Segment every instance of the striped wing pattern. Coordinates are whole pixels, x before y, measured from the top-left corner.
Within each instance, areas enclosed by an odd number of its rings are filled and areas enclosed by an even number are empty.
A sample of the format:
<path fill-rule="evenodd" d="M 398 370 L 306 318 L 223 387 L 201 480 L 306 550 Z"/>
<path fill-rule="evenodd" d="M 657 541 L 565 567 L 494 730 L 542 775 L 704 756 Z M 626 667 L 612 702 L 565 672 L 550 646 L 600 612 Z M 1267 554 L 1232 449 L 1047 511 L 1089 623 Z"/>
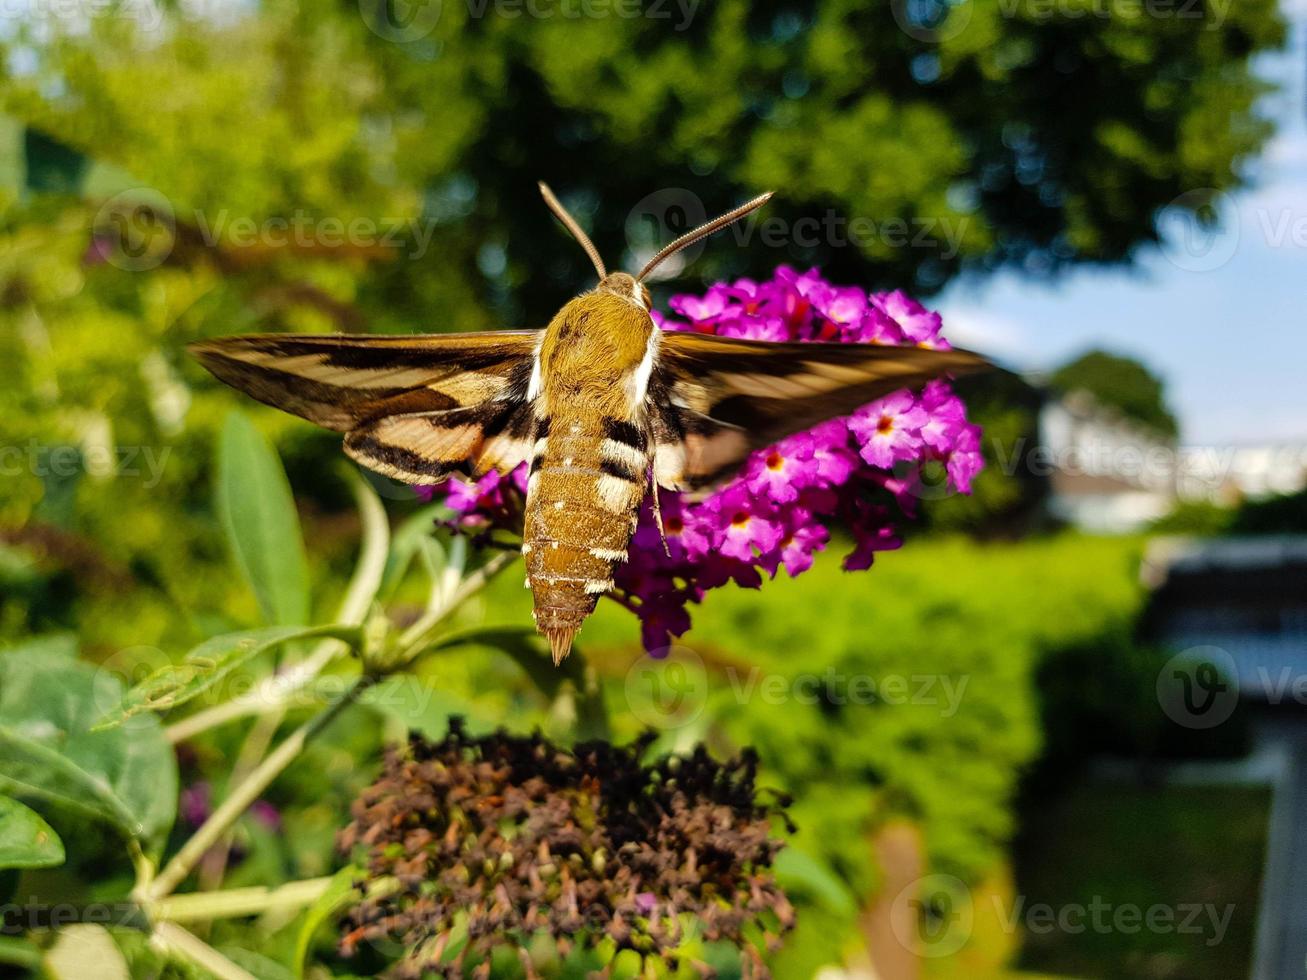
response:
<path fill-rule="evenodd" d="M 897 390 L 916 388 L 937 377 L 969 374 L 990 367 L 986 360 L 968 351 L 856 344 L 758 342 L 693 333 L 667 332 L 661 339 L 659 365 L 649 389 L 653 432 L 656 442 L 655 479 L 666 488 L 700 494 L 733 474 L 751 452 L 828 419 L 840 417 Z"/>
<path fill-rule="evenodd" d="M 507 473 L 530 457 L 532 419 L 526 395 L 540 331 L 499 331 L 452 335 L 376 336 L 255 335 L 214 339 L 193 344 L 189 349 L 216 377 L 260 401 L 345 434 L 345 451 L 360 463 L 386 475 L 413 483 L 433 483 L 455 472 L 477 475 L 494 468 Z"/>

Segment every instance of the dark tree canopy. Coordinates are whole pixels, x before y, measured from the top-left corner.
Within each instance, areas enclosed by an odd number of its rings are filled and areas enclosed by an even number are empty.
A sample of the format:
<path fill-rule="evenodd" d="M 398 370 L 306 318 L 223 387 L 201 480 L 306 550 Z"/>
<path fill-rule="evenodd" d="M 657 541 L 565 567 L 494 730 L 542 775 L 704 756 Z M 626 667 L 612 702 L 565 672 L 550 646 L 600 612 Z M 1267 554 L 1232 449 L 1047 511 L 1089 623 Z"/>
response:
<path fill-rule="evenodd" d="M 547 178 L 590 227 L 609 264 L 629 263 L 704 211 L 718 212 L 766 188 L 780 192 L 763 217 L 710 244 L 686 275 L 757 274 L 781 261 L 822 265 L 832 278 L 930 293 L 961 272 L 1011 265 L 1044 277 L 1073 262 L 1122 262 L 1156 239 L 1156 214 L 1182 194 L 1233 187 L 1271 128 L 1251 108 L 1261 89 L 1249 60 L 1284 37 L 1274 0 L 1174 4 L 1043 0 L 829 0 L 808 4 L 728 0 L 630 5 L 534 0 L 447 0 L 439 5 L 269 0 L 250 17 L 210 22 L 174 12 L 153 32 L 114 17 L 97 19 L 87 37 L 43 45 L 37 73 L 9 78 L 0 109 L 164 194 L 182 222 L 294 215 L 431 220 L 435 238 L 420 257 L 387 263 L 350 297 L 381 330 L 538 323 L 592 275 L 588 264 L 541 207 L 534 181 Z"/>
<path fill-rule="evenodd" d="M 1064 392 L 1087 391 L 1100 404 L 1117 410 L 1127 418 L 1146 426 L 1165 436 L 1173 437 L 1178 434 L 1177 420 L 1165 403 L 1163 382 L 1144 365 L 1132 358 L 1095 350 L 1082 355 L 1056 371 L 1051 380 L 1052 386 Z"/>

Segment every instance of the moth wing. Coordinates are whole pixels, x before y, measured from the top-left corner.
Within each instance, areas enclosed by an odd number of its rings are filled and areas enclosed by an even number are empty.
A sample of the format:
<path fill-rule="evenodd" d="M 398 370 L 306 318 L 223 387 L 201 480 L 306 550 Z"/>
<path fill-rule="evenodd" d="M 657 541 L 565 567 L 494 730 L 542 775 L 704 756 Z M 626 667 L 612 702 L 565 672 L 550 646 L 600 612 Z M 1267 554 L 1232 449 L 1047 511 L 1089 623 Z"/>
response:
<path fill-rule="evenodd" d="M 861 344 L 775 343 L 669 331 L 661 337 L 658 363 L 650 387 L 650 407 L 656 441 L 655 479 L 667 488 L 701 493 L 735 473 L 749 453 L 830 418 L 843 416 L 896 390 L 919 387 L 932 379 L 984 371 L 991 366 L 983 357 L 967 351 Z"/>
<path fill-rule="evenodd" d="M 397 480 L 413 484 L 433 484 L 455 473 L 478 476 L 494 469 L 506 474 L 531 457 L 535 420 L 533 406 L 523 401 L 492 400 L 463 408 L 383 416 L 355 427 L 346 434 L 343 446 L 347 454 L 362 465 Z"/>
<path fill-rule="evenodd" d="M 472 406 L 491 399 L 524 400 L 540 331 L 496 331 L 480 333 L 438 335 L 318 336 L 290 334 L 236 336 L 195 342 L 188 349 L 218 379 L 262 402 L 333 430 L 345 432 L 383 415 L 444 411 Z"/>
<path fill-rule="evenodd" d="M 477 476 L 493 468 L 506 474 L 530 456 L 534 417 L 527 395 L 540 331 L 499 331 L 467 334 L 398 336 L 356 336 L 256 335 L 213 339 L 189 345 L 193 354 L 219 379 L 260 401 L 346 435 L 345 451 L 361 464 L 393 478 L 415 483 L 433 483 L 457 471 Z"/>
<path fill-rule="evenodd" d="M 680 407 L 654 394 L 655 386 L 651 384 L 650 415 L 653 432 L 654 454 L 653 468 L 654 480 L 660 486 L 687 493 L 692 497 L 701 496 L 736 471 L 754 447 L 751 435 L 740 426 L 715 420 L 691 409 Z"/>

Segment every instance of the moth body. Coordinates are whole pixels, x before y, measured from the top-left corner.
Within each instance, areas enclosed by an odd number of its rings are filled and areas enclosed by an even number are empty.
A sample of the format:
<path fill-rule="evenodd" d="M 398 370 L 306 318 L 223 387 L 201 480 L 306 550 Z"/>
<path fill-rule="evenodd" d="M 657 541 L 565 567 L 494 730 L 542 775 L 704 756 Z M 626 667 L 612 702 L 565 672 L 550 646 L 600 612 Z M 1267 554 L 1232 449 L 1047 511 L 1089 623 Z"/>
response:
<path fill-rule="evenodd" d="M 645 396 L 657 354 L 658 331 L 649 315 L 647 295 L 630 275 L 618 273 L 606 277 L 597 289 L 569 302 L 552 320 L 542 338 L 533 375 L 539 377 L 540 393 L 533 403 L 536 418 L 526 505 L 523 550 L 537 628 L 549 638 L 555 662 L 568 655 L 573 637 L 602 594 L 612 589 L 614 568 L 625 559 L 648 481 L 650 450 Z"/>

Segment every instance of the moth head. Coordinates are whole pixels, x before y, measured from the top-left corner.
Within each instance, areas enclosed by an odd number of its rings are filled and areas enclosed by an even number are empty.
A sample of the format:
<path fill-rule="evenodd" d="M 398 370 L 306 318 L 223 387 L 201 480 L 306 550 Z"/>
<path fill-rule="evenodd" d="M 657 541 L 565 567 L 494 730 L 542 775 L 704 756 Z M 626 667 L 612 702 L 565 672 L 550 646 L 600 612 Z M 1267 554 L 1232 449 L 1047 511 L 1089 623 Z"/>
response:
<path fill-rule="evenodd" d="M 773 192 L 767 192 L 704 224 L 679 237 L 658 251 L 635 277 L 625 273 L 608 274 L 604 264 L 591 240 L 545 184 L 541 182 L 539 186 L 543 197 L 551 210 L 583 248 L 590 259 L 600 279 L 597 291 L 616 294 L 649 310 L 651 306 L 650 295 L 642 283 L 660 264 L 681 250 L 758 209 L 773 196 Z"/>
<path fill-rule="evenodd" d="M 615 272 L 604 276 L 596 288 L 596 292 L 613 294 L 631 302 L 647 312 L 652 308 L 651 296 L 644 284 L 628 273 L 620 272 Z"/>

